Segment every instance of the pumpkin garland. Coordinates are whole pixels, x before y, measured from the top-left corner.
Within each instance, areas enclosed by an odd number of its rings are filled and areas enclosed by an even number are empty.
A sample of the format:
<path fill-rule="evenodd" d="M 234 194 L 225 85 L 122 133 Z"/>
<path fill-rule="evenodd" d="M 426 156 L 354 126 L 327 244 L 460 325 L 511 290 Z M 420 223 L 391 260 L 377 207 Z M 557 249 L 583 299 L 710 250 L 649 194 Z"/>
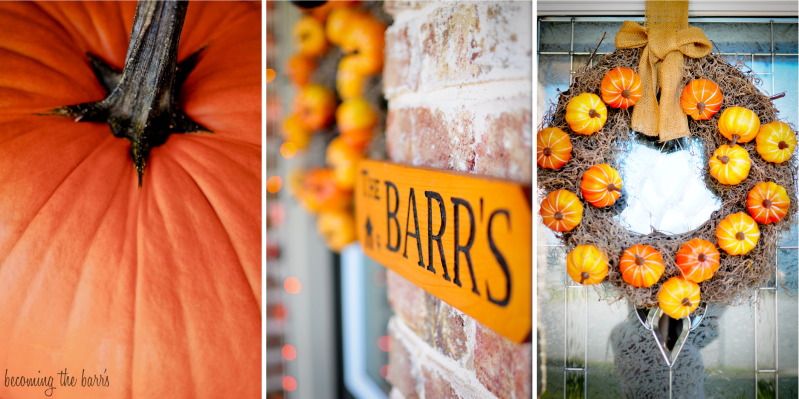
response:
<path fill-rule="evenodd" d="M 570 141 L 570 157 L 554 168 L 542 163 L 542 148 L 538 148 L 538 185 L 550 200 L 540 203 L 543 224 L 554 230 L 570 251 L 567 257 L 567 272 L 574 281 L 580 283 L 583 264 L 574 262 L 572 252 L 580 248 L 594 247 L 609 257 L 607 280 L 637 307 L 660 307 L 672 318 L 684 318 L 698 308 L 699 302 L 728 304 L 749 293 L 746 289 L 764 283 L 773 268 L 774 242 L 796 212 L 796 166 L 792 157 L 796 147 L 796 136 L 790 126 L 777 120 L 772 100 L 759 92 L 751 78 L 713 53 L 698 59 L 686 58 L 680 105 L 688 119 L 690 134 L 705 143 L 707 185 L 721 198 L 725 206 L 711 215 L 710 219 L 694 230 L 672 235 L 657 231 L 643 236 L 631 233 L 614 218 L 624 208 L 615 201 L 623 198 L 620 176 L 610 191 L 608 181 L 617 178 L 607 173 L 619 160 L 615 158 L 626 146 L 619 144 L 638 135 L 630 130 L 631 110 L 618 106 L 617 87 L 610 82 L 626 68 L 636 69 L 641 51 L 636 49 L 619 49 L 587 65 L 577 72 L 568 91 L 562 92 L 557 105 L 545 118 L 539 137 L 556 128 L 567 133 Z M 554 192 L 580 192 L 578 199 L 593 206 L 585 206 L 580 222 L 567 230 L 552 222 L 551 196 Z M 606 102 L 608 107 L 598 105 L 597 100 Z M 611 201 L 610 193 L 618 193 Z"/>
<path fill-rule="evenodd" d="M 295 198 L 309 213 L 318 214 L 317 231 L 331 250 L 338 252 L 356 239 L 352 203 L 352 193 L 355 183 L 358 162 L 364 157 L 380 120 L 380 111 L 375 103 L 366 98 L 367 89 L 380 84 L 370 78 L 382 72 L 385 23 L 366 8 L 361 8 L 356 1 L 328 2 L 309 10 L 296 24 L 293 31 L 298 53 L 291 57 L 286 67 L 288 76 L 297 88 L 292 114 L 286 116 L 283 123 L 283 144 L 280 152 L 289 158 L 307 149 L 315 136 L 327 136 L 335 130 L 338 136 L 328 141 L 325 153 L 326 166 L 294 173 L 290 187 Z M 331 88 L 313 81 L 314 69 L 335 49 L 341 50 L 336 73 L 335 91 Z"/>

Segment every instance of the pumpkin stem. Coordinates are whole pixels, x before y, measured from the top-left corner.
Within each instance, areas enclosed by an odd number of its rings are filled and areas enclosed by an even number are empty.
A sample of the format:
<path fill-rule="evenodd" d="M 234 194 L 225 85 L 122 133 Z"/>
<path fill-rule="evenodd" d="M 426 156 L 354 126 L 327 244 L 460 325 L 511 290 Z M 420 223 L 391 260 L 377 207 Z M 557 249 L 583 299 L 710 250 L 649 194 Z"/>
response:
<path fill-rule="evenodd" d="M 698 102 L 696 106 L 697 110 L 699 114 L 703 114 L 706 107 L 705 103 L 703 102 Z"/>
<path fill-rule="evenodd" d="M 135 165 L 140 187 L 150 150 L 154 147 L 165 143 L 171 133 L 209 131 L 192 120 L 179 108 L 178 97 L 179 90 L 188 74 L 198 60 L 199 52 L 191 55 L 178 65 L 177 58 L 179 40 L 188 6 L 186 1 L 139 1 L 137 7 L 123 71 L 116 72 L 99 58 L 89 55 L 89 63 L 98 79 L 108 92 L 107 97 L 100 101 L 71 105 L 53 110 L 54 114 L 71 117 L 77 122 L 103 122 L 108 123 L 114 136 L 128 139 L 131 143 L 130 154 Z"/>
<path fill-rule="evenodd" d="M 601 116 L 599 114 L 595 109 L 591 109 L 589 112 L 589 117 L 593 118 L 597 118 Z"/>
<path fill-rule="evenodd" d="M 581 276 L 580 284 L 583 284 L 585 280 L 589 279 L 590 275 L 588 272 L 582 272 L 580 278 Z"/>
<path fill-rule="evenodd" d="M 772 201 L 768 199 L 766 199 L 762 201 L 762 207 L 765 208 L 770 208 L 772 205 Z"/>
<path fill-rule="evenodd" d="M 630 95 L 631 94 L 629 89 L 624 89 L 621 94 L 622 97 L 626 99 L 629 99 Z"/>
<path fill-rule="evenodd" d="M 545 147 L 543 150 L 543 155 L 549 157 L 547 156 L 551 156 L 552 152 L 552 151 L 549 147 Z"/>
<path fill-rule="evenodd" d="M 778 148 L 781 150 L 783 150 L 789 147 L 787 143 L 784 141 L 780 141 L 778 144 Z"/>
<path fill-rule="evenodd" d="M 742 232 L 737 232 L 735 236 L 737 240 L 742 241 L 746 238 L 744 233 Z"/>
<path fill-rule="evenodd" d="M 688 298 L 683 298 L 681 302 L 682 305 L 686 307 L 690 307 L 692 304 L 691 300 Z"/>
<path fill-rule="evenodd" d="M 561 212 L 556 212 L 553 216 L 555 220 L 562 220 L 564 217 L 563 213 Z"/>
<path fill-rule="evenodd" d="M 725 155 L 718 157 L 718 160 L 723 164 L 727 164 L 729 161 L 729 157 Z"/>

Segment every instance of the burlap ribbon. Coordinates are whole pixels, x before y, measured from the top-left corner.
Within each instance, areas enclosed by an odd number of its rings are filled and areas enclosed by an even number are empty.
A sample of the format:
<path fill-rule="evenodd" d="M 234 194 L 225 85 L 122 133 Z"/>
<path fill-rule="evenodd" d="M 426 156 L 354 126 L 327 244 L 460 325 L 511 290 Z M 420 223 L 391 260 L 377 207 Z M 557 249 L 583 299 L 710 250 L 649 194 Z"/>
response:
<path fill-rule="evenodd" d="M 687 117 L 683 112 L 679 103 L 683 66 L 683 56 L 695 58 L 703 57 L 710 53 L 712 45 L 700 28 L 688 26 L 688 0 L 673 1 L 657 0 L 646 0 L 646 28 L 632 21 L 625 21 L 616 36 L 615 43 L 617 48 L 643 48 L 640 59 L 638 72 L 642 81 L 643 95 L 633 110 L 631 125 L 632 129 L 650 136 L 659 136 L 661 142 L 689 135 Z M 659 105 L 656 95 L 658 87 L 660 88 L 660 101 Z"/>

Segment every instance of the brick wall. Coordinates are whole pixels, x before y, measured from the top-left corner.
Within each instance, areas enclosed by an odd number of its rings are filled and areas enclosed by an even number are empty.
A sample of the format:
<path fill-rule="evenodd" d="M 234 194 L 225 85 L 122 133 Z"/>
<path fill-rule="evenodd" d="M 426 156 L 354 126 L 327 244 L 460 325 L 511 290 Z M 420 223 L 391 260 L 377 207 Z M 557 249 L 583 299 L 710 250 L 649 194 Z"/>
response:
<path fill-rule="evenodd" d="M 526 2 L 471 3 L 403 1 L 386 3 L 385 8 L 395 20 L 386 33 L 386 62 L 384 72 L 384 90 L 389 109 L 386 124 L 386 146 L 389 157 L 394 162 L 445 169 L 515 180 L 529 184 L 532 177 L 531 81 L 532 55 L 532 6 Z M 472 319 L 393 273 L 388 272 L 389 301 L 396 314 L 388 324 L 392 340 L 388 378 L 392 385 L 392 398 L 527 398 L 531 396 L 531 344 L 514 344 L 484 327 Z"/>

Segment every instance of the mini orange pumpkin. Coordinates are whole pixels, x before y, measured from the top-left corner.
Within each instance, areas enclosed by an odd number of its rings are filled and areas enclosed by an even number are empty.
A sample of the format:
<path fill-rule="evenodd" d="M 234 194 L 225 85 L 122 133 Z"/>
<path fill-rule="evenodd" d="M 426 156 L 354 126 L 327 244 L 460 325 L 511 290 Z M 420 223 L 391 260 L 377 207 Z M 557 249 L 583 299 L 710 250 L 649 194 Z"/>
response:
<path fill-rule="evenodd" d="M 336 120 L 338 128 L 343 132 L 353 130 L 368 129 L 372 129 L 378 121 L 378 115 L 372 104 L 362 98 L 354 98 L 345 101 L 336 109 Z"/>
<path fill-rule="evenodd" d="M 365 75 L 379 74 L 382 70 L 384 58 L 384 46 L 386 25 L 371 14 L 365 13 L 358 13 L 349 18 L 347 22 L 348 26 L 341 38 L 341 48 L 346 54 L 344 59 L 352 60 L 352 64 L 355 72 Z"/>
<path fill-rule="evenodd" d="M 747 212 L 760 224 L 769 224 L 778 222 L 786 216 L 790 206 L 790 199 L 785 188 L 773 182 L 758 182 L 748 193 L 746 203 Z"/>
<path fill-rule="evenodd" d="M 616 67 L 605 74 L 601 83 L 601 95 L 604 102 L 611 107 L 625 109 L 634 106 L 642 96 L 643 92 L 640 77 L 633 69 L 626 67 Z"/>
<path fill-rule="evenodd" d="M 715 150 L 709 161 L 709 174 L 722 184 L 731 185 L 735 185 L 743 181 L 748 176 L 751 166 L 751 160 L 747 150 L 740 146 L 736 145 L 722 145 Z"/>
<path fill-rule="evenodd" d="M 363 96 L 367 79 L 367 77 L 361 73 L 357 72 L 356 67 L 353 62 L 356 60 L 345 58 L 340 61 L 337 71 L 336 78 L 336 88 L 339 95 L 343 100 L 346 100 Z"/>
<path fill-rule="evenodd" d="M 715 245 L 706 240 L 698 238 L 694 238 L 682 244 L 677 253 L 675 259 L 676 266 L 681 272 L 683 277 L 691 281 L 698 283 L 710 279 L 716 272 L 719 268 L 720 255 Z"/>
<path fill-rule="evenodd" d="M 762 125 L 756 139 L 756 149 L 758 153 L 764 160 L 774 163 L 782 163 L 791 158 L 796 148 L 797 141 L 795 132 L 784 122 L 775 121 Z"/>
<path fill-rule="evenodd" d="M 718 129 L 723 136 L 734 143 L 745 143 L 753 140 L 756 136 L 760 128 L 760 121 L 757 115 L 752 111 L 746 108 L 737 106 L 727 108 L 723 111 L 718 122 Z"/>
<path fill-rule="evenodd" d="M 622 254 L 619 264 L 619 268 L 624 281 L 634 287 L 641 288 L 649 287 L 655 284 L 661 277 L 665 269 L 664 261 L 661 254 L 654 247 L 643 244 L 636 244 L 626 249 Z"/>
<path fill-rule="evenodd" d="M 305 16 L 297 21 L 293 29 L 293 34 L 300 53 L 306 56 L 313 57 L 318 57 L 322 55 L 327 51 L 328 45 L 326 39 L 324 27 L 320 21 L 310 16 Z"/>
<path fill-rule="evenodd" d="M 297 150 L 303 150 L 307 148 L 313 133 L 306 128 L 297 114 L 291 114 L 283 120 L 282 127 L 282 135 L 285 141 L 293 144 Z"/>
<path fill-rule="evenodd" d="M 328 88 L 318 84 L 308 84 L 300 89 L 294 100 L 294 107 L 293 111 L 299 116 L 306 128 L 314 131 L 326 127 L 332 120 L 336 105 L 335 94 Z"/>
<path fill-rule="evenodd" d="M 592 165 L 583 175 L 580 186 L 583 198 L 592 205 L 599 208 L 610 206 L 614 204 L 621 195 L 622 184 L 622 180 L 618 172 L 614 168 L 607 164 Z"/>
<path fill-rule="evenodd" d="M 716 235 L 719 247 L 727 253 L 731 255 L 743 255 L 751 251 L 757 245 L 760 235 L 760 230 L 755 220 L 745 213 L 739 212 L 727 216 L 717 225 Z"/>
<path fill-rule="evenodd" d="M 290 80 L 297 86 L 302 86 L 310 82 L 311 75 L 312 75 L 316 68 L 316 63 L 313 58 L 299 54 L 295 54 L 288 59 L 286 66 L 286 72 Z"/>
<path fill-rule="evenodd" d="M 310 170 L 300 176 L 298 183 L 292 184 L 292 189 L 299 202 L 311 213 L 324 212 L 343 210 L 350 206 L 352 202 L 352 191 L 339 186 L 336 182 L 335 173 L 332 169 L 322 168 Z"/>
<path fill-rule="evenodd" d="M 590 135 L 599 131 L 604 125 L 607 119 L 607 109 L 605 105 L 597 95 L 590 93 L 582 93 L 571 99 L 567 105 L 566 114 L 565 118 L 571 130 L 577 134 L 584 135 Z"/>
<path fill-rule="evenodd" d="M 689 82 L 682 91 L 680 98 L 680 103 L 684 112 L 695 120 L 708 120 L 720 110 L 723 100 L 723 95 L 720 89 L 716 83 L 707 79 L 696 79 Z"/>
<path fill-rule="evenodd" d="M 329 142 L 326 152 L 326 163 L 334 168 L 334 173 L 337 185 L 343 188 L 352 189 L 354 186 L 357 173 L 356 167 L 358 162 L 363 156 L 361 152 L 356 149 L 349 146 L 347 142 L 342 137 L 338 137 Z"/>
<path fill-rule="evenodd" d="M 543 168 L 557 170 L 564 166 L 572 157 L 572 146 L 571 141 L 567 133 L 556 127 L 550 127 L 539 131 L 537 135 L 537 164 Z"/>
<path fill-rule="evenodd" d="M 604 280 L 608 273 L 608 258 L 606 254 L 594 245 L 578 245 L 567 254 L 567 273 L 575 282 L 585 285 L 591 285 L 600 283 Z"/>
<path fill-rule="evenodd" d="M 675 319 L 681 319 L 686 317 L 696 310 L 701 300 L 701 296 L 700 289 L 698 284 L 678 276 L 670 278 L 662 284 L 657 296 L 660 309 L 668 316 Z"/>
<path fill-rule="evenodd" d="M 559 232 L 571 231 L 581 222 L 584 208 L 577 195 L 567 190 L 561 189 L 549 193 L 541 203 L 540 212 L 543 222 L 546 226 L 554 231 Z"/>
<path fill-rule="evenodd" d="M 317 221 L 317 231 L 323 238 L 327 246 L 334 252 L 339 252 L 345 247 L 356 240 L 357 236 L 354 219 L 351 212 L 339 211 L 320 212 Z"/>

